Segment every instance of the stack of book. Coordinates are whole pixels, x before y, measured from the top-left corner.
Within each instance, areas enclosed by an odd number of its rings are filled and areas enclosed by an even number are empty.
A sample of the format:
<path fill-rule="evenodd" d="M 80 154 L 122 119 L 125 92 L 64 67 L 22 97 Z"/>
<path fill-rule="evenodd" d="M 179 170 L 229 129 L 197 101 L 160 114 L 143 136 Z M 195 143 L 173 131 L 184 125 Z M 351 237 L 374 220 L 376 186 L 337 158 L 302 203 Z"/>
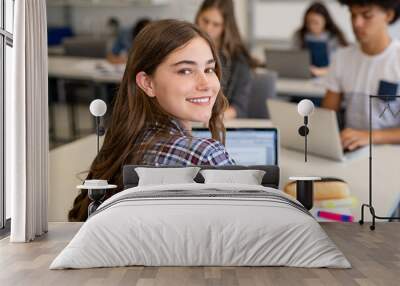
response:
<path fill-rule="evenodd" d="M 358 200 L 353 196 L 351 196 L 348 184 L 342 180 L 334 178 L 325 178 L 321 181 L 314 182 L 314 205 L 310 212 L 318 221 L 330 221 L 353 222 L 354 220 L 353 212 L 358 204 Z M 291 196 L 296 197 L 296 182 L 291 182 L 285 186 L 284 191 Z"/>

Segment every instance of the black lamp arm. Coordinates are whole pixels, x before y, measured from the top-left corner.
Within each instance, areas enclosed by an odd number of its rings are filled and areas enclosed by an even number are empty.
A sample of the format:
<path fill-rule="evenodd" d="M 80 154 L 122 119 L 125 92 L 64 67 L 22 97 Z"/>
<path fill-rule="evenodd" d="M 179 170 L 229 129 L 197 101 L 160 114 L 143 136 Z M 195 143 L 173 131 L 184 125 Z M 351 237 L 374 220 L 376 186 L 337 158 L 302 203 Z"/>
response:
<path fill-rule="evenodd" d="M 305 137 L 305 162 L 307 162 L 307 136 L 309 133 L 309 128 L 307 127 L 308 123 L 308 116 L 304 116 L 304 125 L 299 128 L 298 131 L 299 135 Z"/>
<path fill-rule="evenodd" d="M 97 154 L 99 154 L 99 135 L 100 121 L 100 117 L 98 116 L 96 116 L 96 128 L 97 144 Z"/>

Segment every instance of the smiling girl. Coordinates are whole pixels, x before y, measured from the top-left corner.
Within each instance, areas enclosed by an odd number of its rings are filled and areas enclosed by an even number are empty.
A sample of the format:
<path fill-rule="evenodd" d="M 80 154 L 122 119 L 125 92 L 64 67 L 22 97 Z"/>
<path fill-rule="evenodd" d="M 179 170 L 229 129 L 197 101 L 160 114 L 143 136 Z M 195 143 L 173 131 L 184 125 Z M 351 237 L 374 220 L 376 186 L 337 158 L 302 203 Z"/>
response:
<path fill-rule="evenodd" d="M 110 125 L 106 133 L 103 146 L 92 164 L 87 178 L 106 179 L 112 184 L 118 184 L 117 192 L 122 189 L 122 167 L 127 164 L 188 166 L 189 165 L 230 165 L 235 164 L 224 148 L 225 130 L 222 120 L 223 113 L 228 104 L 220 88 L 221 68 L 213 43 L 206 34 L 190 23 L 176 20 L 164 20 L 148 24 L 136 38 L 134 47 L 130 52 L 125 72 L 114 105 Z M 74 201 L 74 207 L 69 213 L 69 220 L 80 221 L 87 219 L 87 207 L 89 203 L 87 192 L 83 190 Z M 213 139 L 196 138 L 191 136 L 191 122 L 202 122 L 209 126 Z"/>

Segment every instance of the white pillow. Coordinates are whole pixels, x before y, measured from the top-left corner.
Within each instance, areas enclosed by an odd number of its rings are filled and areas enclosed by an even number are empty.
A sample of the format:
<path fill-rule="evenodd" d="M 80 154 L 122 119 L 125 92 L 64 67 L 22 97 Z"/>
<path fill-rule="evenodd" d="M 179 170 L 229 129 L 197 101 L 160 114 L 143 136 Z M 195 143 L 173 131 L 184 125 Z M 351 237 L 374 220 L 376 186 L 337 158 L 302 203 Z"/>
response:
<path fill-rule="evenodd" d="M 193 167 L 171 168 L 154 168 L 142 167 L 138 167 L 134 169 L 138 175 L 139 179 L 138 186 L 153 185 L 177 184 L 190 183 L 195 183 L 194 179 L 201 168 L 197 167 Z"/>
<path fill-rule="evenodd" d="M 261 170 L 222 170 L 209 169 L 200 171 L 201 175 L 205 178 L 205 183 L 233 183 L 242 184 L 257 185 L 261 185 L 263 177 L 266 172 Z"/>

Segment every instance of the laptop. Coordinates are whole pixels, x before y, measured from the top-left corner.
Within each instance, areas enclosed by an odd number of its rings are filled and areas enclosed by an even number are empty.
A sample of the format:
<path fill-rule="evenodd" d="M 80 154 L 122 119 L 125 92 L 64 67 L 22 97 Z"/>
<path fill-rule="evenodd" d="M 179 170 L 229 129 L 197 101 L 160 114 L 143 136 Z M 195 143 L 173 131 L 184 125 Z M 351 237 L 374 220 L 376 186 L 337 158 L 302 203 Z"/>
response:
<path fill-rule="evenodd" d="M 63 41 L 63 45 L 65 53 L 65 55 L 70 56 L 82 57 L 99 58 L 105 58 L 107 54 L 107 41 L 102 38 L 93 38 L 87 37 L 89 38 L 79 37 L 74 37 L 72 38 L 67 38 Z"/>
<path fill-rule="evenodd" d="M 343 161 L 351 158 L 361 153 L 366 154 L 369 148 L 361 148 L 354 151 L 344 152 L 341 143 L 340 136 L 340 132 L 335 111 L 321 108 L 316 108 L 310 117 L 308 126 L 310 131 L 307 137 L 308 142 L 308 153 L 338 161 Z M 276 100 L 268 100 L 267 105 L 272 122 L 279 130 L 281 143 L 284 147 L 304 152 L 304 138 L 298 134 L 298 128 L 304 124 L 303 118 L 298 113 L 297 108 L 297 104 Z"/>
<path fill-rule="evenodd" d="M 307 50 L 278 50 L 266 49 L 265 52 L 266 60 L 266 64 L 268 69 L 276 71 L 281 78 L 288 78 L 309 79 L 313 77 L 310 71 L 310 52 Z"/>
<path fill-rule="evenodd" d="M 226 133 L 226 140 L 225 145 L 228 153 L 235 161 L 239 165 L 278 165 L 278 159 L 279 143 L 278 132 L 276 128 L 227 128 Z M 211 132 L 206 128 L 193 128 L 192 133 L 193 136 L 203 138 L 211 138 Z"/>

